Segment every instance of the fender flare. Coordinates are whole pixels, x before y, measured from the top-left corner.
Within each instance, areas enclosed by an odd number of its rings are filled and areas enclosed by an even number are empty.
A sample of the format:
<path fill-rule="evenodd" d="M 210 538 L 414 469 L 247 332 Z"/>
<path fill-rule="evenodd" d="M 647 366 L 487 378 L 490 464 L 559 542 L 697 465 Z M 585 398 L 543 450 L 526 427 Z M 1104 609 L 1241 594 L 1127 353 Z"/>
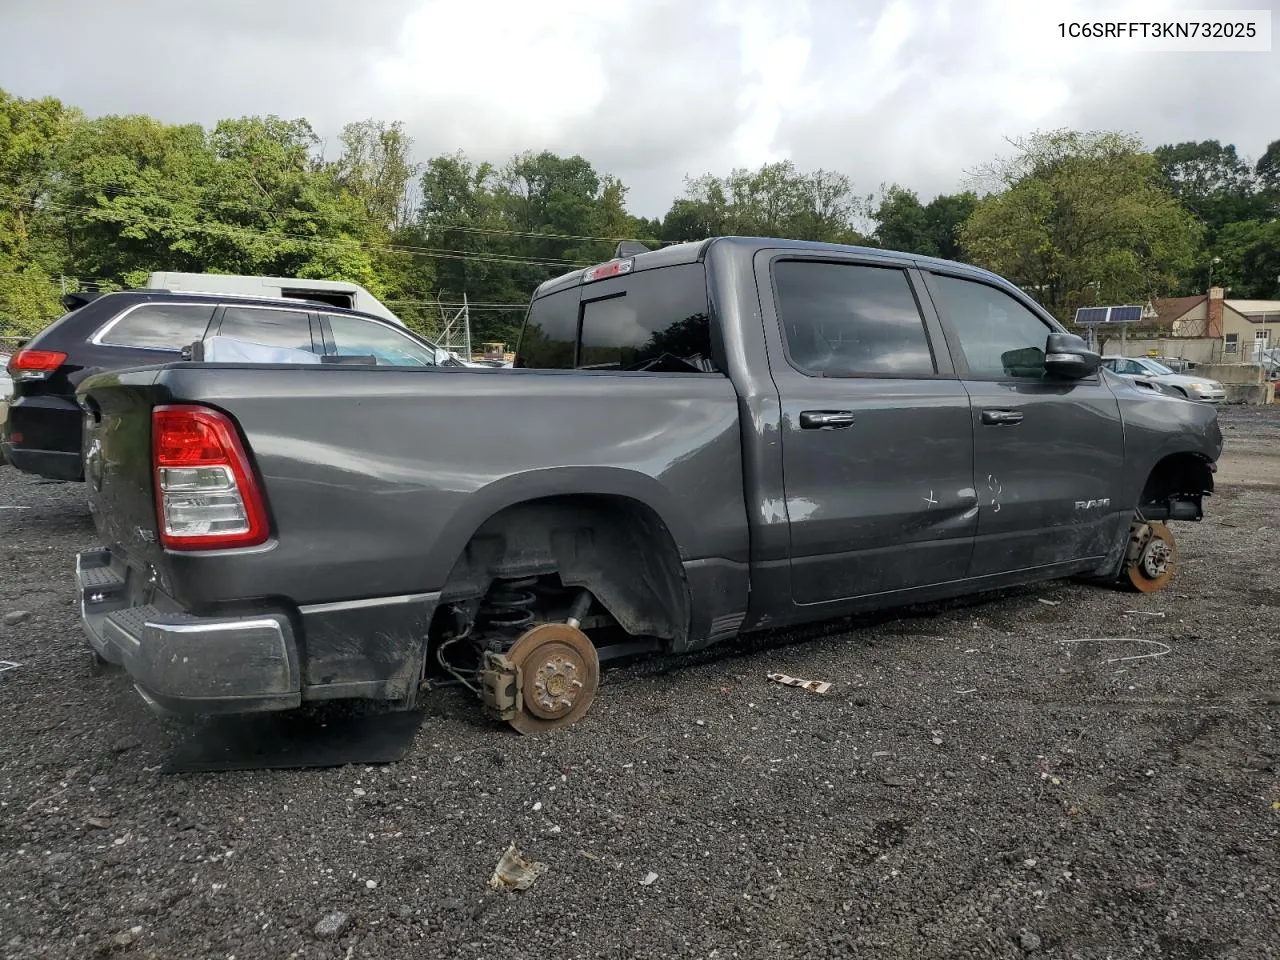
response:
<path fill-rule="evenodd" d="M 592 466 L 541 469 L 507 476 L 474 491 L 443 528 L 433 550 L 431 589 L 441 588 L 471 539 L 486 522 L 505 509 L 529 502 L 556 497 L 610 496 L 631 500 L 651 510 L 662 523 L 675 546 L 681 563 L 698 557 L 698 547 L 693 538 L 694 527 L 673 493 L 649 476 L 621 468 Z"/>

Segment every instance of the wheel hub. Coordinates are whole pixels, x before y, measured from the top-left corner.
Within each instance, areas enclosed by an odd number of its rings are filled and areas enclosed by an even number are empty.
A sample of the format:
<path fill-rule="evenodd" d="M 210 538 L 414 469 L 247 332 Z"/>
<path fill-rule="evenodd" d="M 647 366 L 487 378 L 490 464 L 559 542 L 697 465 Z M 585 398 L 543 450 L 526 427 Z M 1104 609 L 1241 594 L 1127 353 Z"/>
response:
<path fill-rule="evenodd" d="M 1143 571 L 1148 577 L 1155 579 L 1165 574 L 1172 558 L 1172 552 L 1165 541 L 1157 537 L 1153 537 L 1148 543 L 1142 553 L 1140 563 Z"/>
<path fill-rule="evenodd" d="M 532 627 L 520 636 L 503 657 L 519 680 L 519 704 L 512 715 L 503 715 L 520 733 L 529 734 L 569 725 L 584 715 L 592 702 L 599 682 L 599 659 L 593 643 L 581 630 L 566 623 L 547 623 Z"/>
<path fill-rule="evenodd" d="M 530 696 L 526 698 L 526 706 L 538 714 L 549 718 L 558 716 L 571 710 L 583 685 L 580 675 L 582 664 L 574 657 L 561 653 L 555 653 L 544 660 L 532 673 Z"/>
<path fill-rule="evenodd" d="M 1164 523 L 1137 523 L 1133 525 L 1125 570 L 1125 578 L 1134 589 L 1146 593 L 1157 591 L 1166 586 L 1174 575 L 1177 552 L 1172 534 Z"/>

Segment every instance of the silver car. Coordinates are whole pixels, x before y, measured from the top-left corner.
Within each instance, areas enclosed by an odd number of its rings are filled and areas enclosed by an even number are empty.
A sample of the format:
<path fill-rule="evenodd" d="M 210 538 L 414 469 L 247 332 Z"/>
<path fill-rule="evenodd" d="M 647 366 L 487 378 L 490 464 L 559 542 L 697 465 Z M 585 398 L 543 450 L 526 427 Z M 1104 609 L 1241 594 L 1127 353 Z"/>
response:
<path fill-rule="evenodd" d="M 1225 391 L 1221 383 L 1206 378 L 1176 373 L 1164 364 L 1147 357 L 1129 358 L 1112 356 L 1103 359 L 1102 364 L 1113 372 L 1121 376 L 1150 383 L 1162 388 L 1162 392 L 1178 395 L 1191 400 L 1210 403 L 1222 403 L 1225 399 Z"/>

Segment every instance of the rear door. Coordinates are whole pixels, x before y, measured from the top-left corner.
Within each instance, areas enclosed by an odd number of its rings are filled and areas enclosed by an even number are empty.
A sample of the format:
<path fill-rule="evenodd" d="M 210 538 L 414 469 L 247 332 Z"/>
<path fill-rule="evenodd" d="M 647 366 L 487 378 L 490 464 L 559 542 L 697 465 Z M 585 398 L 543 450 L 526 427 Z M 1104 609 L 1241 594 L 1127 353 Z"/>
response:
<path fill-rule="evenodd" d="M 820 604 L 913 589 L 964 578 L 976 528 L 972 430 L 967 394 L 955 376 L 945 343 L 910 263 L 900 260 L 765 250 L 756 255 L 756 268 L 770 367 L 782 408 L 781 442 L 785 505 L 790 531 L 792 597 L 798 605 Z"/>
<path fill-rule="evenodd" d="M 217 335 L 270 346 L 306 351 L 324 355 L 323 338 L 316 315 L 306 310 L 271 306 L 244 304 L 226 304 L 221 307 L 215 324 Z"/>
<path fill-rule="evenodd" d="M 88 338 L 73 347 L 64 347 L 69 354 L 68 363 L 79 363 L 79 369 L 72 374 L 65 385 L 65 394 L 71 395 L 80 381 L 97 372 L 170 362 L 180 358 L 182 348 L 203 337 L 212 319 L 215 307 L 213 303 L 147 301 L 131 304 L 79 336 Z M 82 310 L 91 311 L 97 304 L 91 303 Z"/>
<path fill-rule="evenodd" d="M 972 276 L 926 271 L 925 278 L 972 405 L 975 478 L 980 507 L 970 576 L 978 577 L 1072 563 L 1105 556 L 1122 515 L 1119 493 L 1123 462 L 1123 435 L 1117 400 L 1099 375 L 1076 381 L 1046 378 L 1044 359 L 1048 335 L 1054 328 L 1031 301 Z"/>

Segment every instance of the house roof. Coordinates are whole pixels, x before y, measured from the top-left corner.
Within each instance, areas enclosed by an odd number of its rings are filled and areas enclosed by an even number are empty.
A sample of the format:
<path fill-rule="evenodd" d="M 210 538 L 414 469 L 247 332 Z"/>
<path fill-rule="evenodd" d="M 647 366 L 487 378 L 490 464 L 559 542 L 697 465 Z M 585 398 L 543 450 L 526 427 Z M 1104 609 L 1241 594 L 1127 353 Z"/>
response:
<path fill-rule="evenodd" d="M 1270 313 L 1280 311 L 1280 300 L 1252 300 L 1229 298 L 1225 302 L 1239 312 L 1246 313 L 1254 313 L 1263 312 Z"/>
<path fill-rule="evenodd" d="M 1206 295 L 1191 296 L 1157 299 L 1151 302 L 1157 316 L 1149 321 L 1153 325 L 1163 327 L 1171 327 L 1174 322 L 1206 300 Z"/>

